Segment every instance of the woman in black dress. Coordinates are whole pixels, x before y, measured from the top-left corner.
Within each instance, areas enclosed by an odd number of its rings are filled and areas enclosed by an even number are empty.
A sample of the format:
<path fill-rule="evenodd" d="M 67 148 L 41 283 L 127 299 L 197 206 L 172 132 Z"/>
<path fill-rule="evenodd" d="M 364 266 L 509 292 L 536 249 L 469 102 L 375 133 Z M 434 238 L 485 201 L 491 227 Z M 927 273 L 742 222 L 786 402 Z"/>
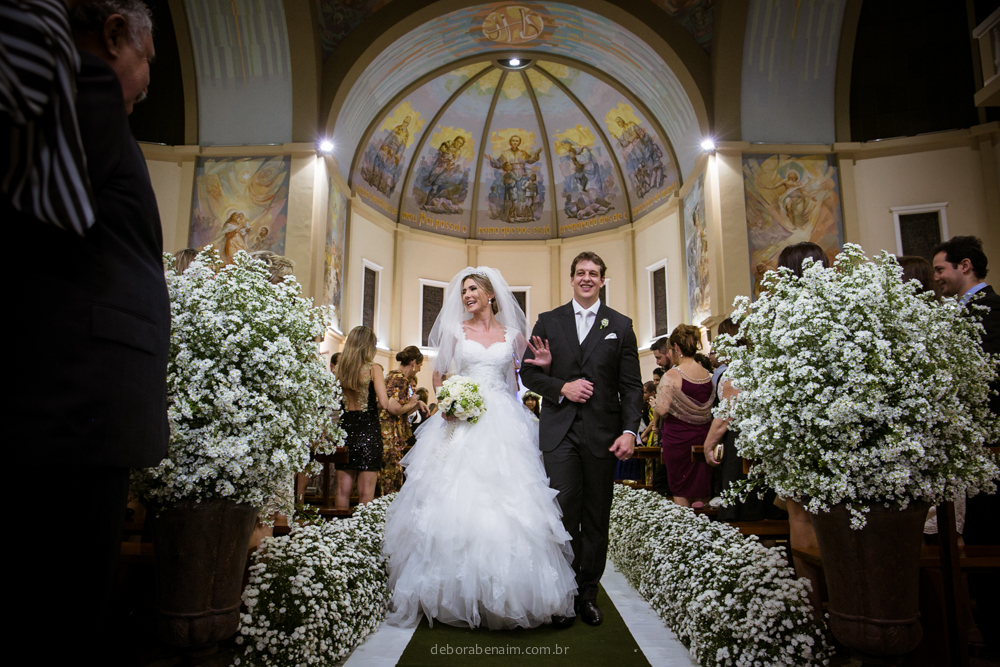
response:
<path fill-rule="evenodd" d="M 364 504 L 373 500 L 378 474 L 382 467 L 382 440 L 379 418 L 379 407 L 389 409 L 382 365 L 373 362 L 377 339 L 372 329 L 365 326 L 358 326 L 350 331 L 336 367 L 336 372 L 343 393 L 340 423 L 346 433 L 345 444 L 349 452 L 349 461 L 343 469 L 337 470 L 336 509 L 348 509 L 352 487 L 357 478 L 359 502 Z"/>

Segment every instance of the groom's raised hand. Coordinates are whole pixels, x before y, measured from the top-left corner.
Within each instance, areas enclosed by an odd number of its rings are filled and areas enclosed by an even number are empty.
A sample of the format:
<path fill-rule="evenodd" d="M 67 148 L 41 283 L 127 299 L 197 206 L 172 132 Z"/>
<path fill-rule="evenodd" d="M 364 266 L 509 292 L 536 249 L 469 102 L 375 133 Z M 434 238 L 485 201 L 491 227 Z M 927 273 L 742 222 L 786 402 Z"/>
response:
<path fill-rule="evenodd" d="M 560 391 L 561 395 L 572 402 L 583 403 L 587 401 L 593 394 L 593 384 L 585 379 L 581 378 L 564 384 Z"/>

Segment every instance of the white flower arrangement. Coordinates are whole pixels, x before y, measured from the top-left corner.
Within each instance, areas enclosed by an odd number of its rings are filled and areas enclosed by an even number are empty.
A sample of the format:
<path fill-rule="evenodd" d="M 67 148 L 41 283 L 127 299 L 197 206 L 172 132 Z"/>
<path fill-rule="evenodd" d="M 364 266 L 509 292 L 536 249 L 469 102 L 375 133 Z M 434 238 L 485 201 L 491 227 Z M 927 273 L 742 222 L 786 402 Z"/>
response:
<path fill-rule="evenodd" d="M 785 665 L 799 667 L 827 664 L 833 653 L 821 629 L 814 623 L 808 597 L 809 581 L 795 578 L 780 548 L 764 548 L 754 536 L 744 536 L 726 523 L 712 521 L 648 491 L 615 485 L 610 527 L 609 556 L 617 568 L 679 638 L 702 667 L 717 666 Z"/>
<path fill-rule="evenodd" d="M 383 622 L 389 600 L 385 559 L 382 554 L 385 514 L 394 494 L 359 507 L 351 519 L 294 527 L 288 536 L 265 538 L 253 557 L 248 584 L 242 595 L 247 611 L 242 614 L 237 643 L 245 647 L 234 663 L 262 667 L 283 667 L 330 664 L 345 656 Z"/>
<path fill-rule="evenodd" d="M 847 244 L 831 269 L 806 259 L 801 279 L 787 269 L 765 274 L 760 297 L 752 306 L 746 297 L 736 298 L 732 319 L 741 326 L 737 337 L 722 335 L 714 342 L 719 357 L 730 359 L 728 374 L 741 393 L 717 407 L 715 417 L 733 419 L 740 455 L 756 462 L 747 481 L 728 495 L 731 500 L 762 484 L 803 503 L 812 514 L 847 502 L 855 529 L 865 526 L 865 503 L 883 503 L 903 509 L 912 501 L 939 502 L 996 489 L 992 480 L 1000 475 L 995 456 L 982 446 L 1000 436 L 997 418 L 988 411 L 988 384 L 994 377 L 1000 361 L 982 351 L 979 336 L 982 326 L 954 299 L 935 300 L 931 293 L 920 294 L 917 281 L 901 282 L 902 271 L 894 257 L 885 252 L 869 263 L 859 245 Z M 746 346 L 737 345 L 736 338 L 745 338 Z"/>
<path fill-rule="evenodd" d="M 308 469 L 311 446 L 330 454 L 345 436 L 340 426 L 331 423 L 331 409 L 339 404 L 341 388 L 324 363 L 314 339 L 325 331 L 324 311 L 300 296 L 301 287 L 291 275 L 275 286 L 264 263 L 240 251 L 231 265 L 221 266 L 216 250 L 203 250 L 182 275 L 176 272 L 170 259 L 166 273 L 171 302 L 172 325 L 167 377 L 167 396 L 170 439 L 166 458 L 156 467 L 133 471 L 132 481 L 137 493 L 156 504 L 183 500 L 227 499 L 256 506 L 266 522 L 276 510 L 291 516 L 294 512 L 294 473 Z"/>
<path fill-rule="evenodd" d="M 468 378 L 458 375 L 454 375 L 445 380 L 437 393 L 440 408 L 445 415 L 452 416 L 470 423 L 476 423 L 486 410 L 478 383 Z"/>

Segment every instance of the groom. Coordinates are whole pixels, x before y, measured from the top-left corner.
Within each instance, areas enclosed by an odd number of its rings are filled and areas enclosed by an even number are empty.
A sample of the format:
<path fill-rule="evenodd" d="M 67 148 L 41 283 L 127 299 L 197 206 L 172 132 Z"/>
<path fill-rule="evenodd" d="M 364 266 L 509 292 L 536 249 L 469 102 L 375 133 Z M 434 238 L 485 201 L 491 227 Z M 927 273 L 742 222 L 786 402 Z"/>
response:
<path fill-rule="evenodd" d="M 633 452 L 642 409 L 642 387 L 636 340 L 630 319 L 601 303 L 599 297 L 607 266 L 596 253 L 582 252 L 572 261 L 571 272 L 574 300 L 539 316 L 522 364 L 521 377 L 525 386 L 544 397 L 540 421 L 540 445 L 551 487 L 557 490 L 564 526 L 571 535 L 578 592 L 575 609 L 584 622 L 598 626 L 604 618 L 596 603 L 598 584 L 605 568 L 616 459 L 627 460 Z M 556 627 L 570 627 L 574 618 L 553 617 Z"/>

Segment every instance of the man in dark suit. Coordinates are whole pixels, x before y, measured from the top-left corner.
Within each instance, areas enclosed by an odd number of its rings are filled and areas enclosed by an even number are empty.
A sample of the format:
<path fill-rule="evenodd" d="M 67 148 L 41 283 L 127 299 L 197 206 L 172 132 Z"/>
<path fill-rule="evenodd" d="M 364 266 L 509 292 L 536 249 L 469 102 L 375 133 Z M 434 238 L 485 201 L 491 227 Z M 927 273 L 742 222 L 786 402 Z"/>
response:
<path fill-rule="evenodd" d="M 935 247 L 933 264 L 935 279 L 943 295 L 957 297 L 964 305 L 974 304 L 989 310 L 977 309 L 976 314 L 980 317 L 984 329 L 981 340 L 984 352 L 1000 355 L 1000 296 L 984 281 L 988 272 L 988 261 L 979 238 L 972 236 L 958 236 Z M 989 495 L 981 493 L 967 500 L 965 524 L 962 536 L 967 545 L 1000 545 L 1000 494 Z M 977 601 L 977 623 L 980 628 L 996 627 L 1000 619 L 1000 577 L 994 572 L 974 572 L 969 574 L 970 587 Z M 988 401 L 993 414 L 1000 414 L 1000 396 L 994 393 Z M 989 388 L 995 392 L 1000 390 L 1000 379 L 994 379 Z M 996 638 L 983 633 L 995 651 L 997 645 Z"/>
<path fill-rule="evenodd" d="M 58 625 L 60 640 L 48 649 L 73 651 L 77 660 L 97 652 L 112 591 L 128 491 L 129 469 L 156 465 L 165 454 L 169 432 L 166 413 L 166 369 L 169 346 L 170 306 L 162 266 L 162 238 L 157 206 L 142 152 L 131 134 L 126 114 L 144 96 L 154 51 L 149 11 L 139 0 L 119 0 L 97 4 L 79 3 L 70 18 L 82 62 L 75 82 L 77 119 L 96 208 L 96 221 L 83 235 L 41 222 L 15 210 L 7 198 L 0 199 L 0 215 L 16 253 L 10 286 L 15 324 L 11 374 L 17 386 L 12 398 L 12 442 L 17 443 L 21 494 L 15 495 L 44 528 L 44 541 L 33 542 L 30 593 L 16 598 L 25 608 L 17 614 L 29 625 L 38 625 L 61 600 L 72 619 Z"/>
<path fill-rule="evenodd" d="M 583 252 L 572 261 L 571 278 L 575 298 L 569 303 L 541 315 L 533 329 L 531 345 L 524 356 L 521 373 L 523 383 L 544 398 L 540 420 L 540 445 L 551 487 L 557 490 L 565 528 L 571 535 L 578 589 L 576 612 L 587 624 L 598 625 L 604 620 L 596 602 L 599 582 L 605 568 L 616 459 L 627 460 L 633 452 L 642 411 L 642 386 L 636 340 L 630 319 L 600 303 L 599 292 L 604 283 L 606 265 L 595 253 Z M 554 617 L 554 625 L 567 628 L 574 620 Z"/>

